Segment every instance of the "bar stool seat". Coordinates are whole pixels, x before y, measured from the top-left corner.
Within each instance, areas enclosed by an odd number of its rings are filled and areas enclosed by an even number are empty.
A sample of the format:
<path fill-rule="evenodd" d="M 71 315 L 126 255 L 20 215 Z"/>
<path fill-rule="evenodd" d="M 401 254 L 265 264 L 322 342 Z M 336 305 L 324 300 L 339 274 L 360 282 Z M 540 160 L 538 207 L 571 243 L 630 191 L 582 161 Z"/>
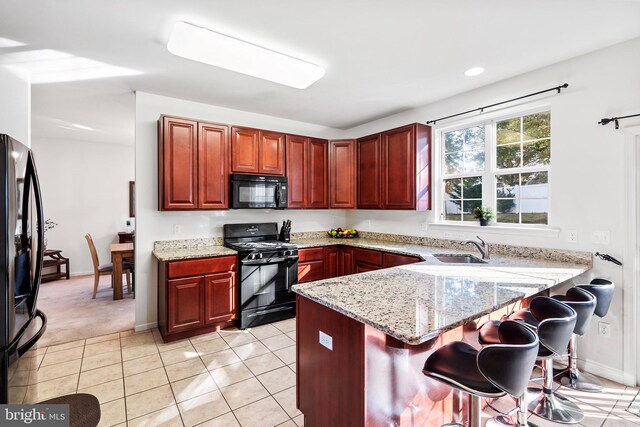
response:
<path fill-rule="evenodd" d="M 470 426 L 477 427 L 482 424 L 480 397 L 495 398 L 509 394 L 518 400 L 518 413 L 516 419 L 504 418 L 499 421 L 504 425 L 527 426 L 527 402 L 526 389 L 535 361 L 539 343 L 536 334 L 528 327 L 518 322 L 506 320 L 497 327 L 500 344 L 483 347 L 479 351 L 465 342 L 452 342 L 438 349 L 425 361 L 423 372 L 426 376 L 439 380 L 452 387 L 468 393 L 470 397 Z"/>

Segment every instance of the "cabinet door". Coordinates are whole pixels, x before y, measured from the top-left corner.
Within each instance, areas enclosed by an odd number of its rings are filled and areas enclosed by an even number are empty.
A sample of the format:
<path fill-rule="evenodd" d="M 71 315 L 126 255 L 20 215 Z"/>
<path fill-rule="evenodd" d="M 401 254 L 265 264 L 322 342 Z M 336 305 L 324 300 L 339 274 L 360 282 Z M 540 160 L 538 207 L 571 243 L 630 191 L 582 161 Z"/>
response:
<path fill-rule="evenodd" d="M 168 293 L 167 320 L 167 332 L 172 333 L 191 330 L 205 325 L 204 314 L 204 276 L 167 280 Z"/>
<path fill-rule="evenodd" d="M 377 270 L 381 268 L 370 264 L 360 262 L 356 262 L 355 265 L 355 273 L 359 273 Z"/>
<path fill-rule="evenodd" d="M 197 181 L 198 177 L 197 158 L 197 122 L 193 121 L 169 117 L 162 117 L 162 135 L 160 139 L 159 160 L 160 177 L 159 206 L 161 210 L 180 210 L 197 208 Z"/>
<path fill-rule="evenodd" d="M 212 274 L 205 276 L 205 324 L 211 324 L 218 323 L 232 320 L 236 318 L 236 273 L 234 272 L 223 272 L 225 273 Z"/>
<path fill-rule="evenodd" d="M 412 256 L 389 253 L 385 252 L 383 255 L 383 268 L 387 268 L 410 264 L 423 261 L 420 258 Z"/>
<path fill-rule="evenodd" d="M 319 260 L 317 261 L 313 261 L 299 262 L 298 267 L 298 282 L 303 283 L 318 280 L 324 279 L 324 261 Z"/>
<path fill-rule="evenodd" d="M 229 182 L 228 165 L 228 137 L 229 135 L 227 126 L 204 123 L 198 123 L 198 169 L 199 173 L 198 186 L 198 207 L 204 209 L 226 209 L 229 207 L 228 200 Z"/>
<path fill-rule="evenodd" d="M 329 191 L 330 203 L 329 207 L 336 209 L 351 209 L 356 207 L 356 140 L 329 141 L 329 151 L 330 187 Z"/>
<path fill-rule="evenodd" d="M 361 209 L 377 209 L 381 207 L 381 172 L 380 143 L 380 134 L 372 135 L 358 140 L 358 156 L 357 179 L 357 207 Z"/>
<path fill-rule="evenodd" d="M 416 197 L 415 187 L 416 181 L 415 133 L 413 125 L 403 127 L 382 133 L 382 209 L 415 209 Z"/>
<path fill-rule="evenodd" d="M 259 130 L 246 128 L 233 127 L 231 141 L 231 172 L 238 173 L 259 173 Z"/>
<path fill-rule="evenodd" d="M 340 257 L 340 248 L 336 246 L 334 247 L 326 247 L 324 250 L 324 278 L 331 278 L 336 277 L 340 275 L 339 271 Z"/>
<path fill-rule="evenodd" d="M 288 178 L 288 208 L 303 208 L 307 207 L 308 201 L 308 182 L 307 178 L 308 162 L 308 138 L 299 136 L 286 135 L 286 174 Z"/>
<path fill-rule="evenodd" d="M 339 276 L 342 276 L 352 274 L 355 272 L 355 266 L 354 249 L 347 247 L 343 247 L 340 252 Z"/>
<path fill-rule="evenodd" d="M 265 131 L 260 131 L 259 150 L 259 172 L 265 174 L 280 175 L 284 175 L 285 169 L 284 165 L 285 161 L 285 139 L 284 134 L 275 132 Z"/>
<path fill-rule="evenodd" d="M 308 144 L 309 160 L 308 176 L 309 190 L 309 199 L 307 207 L 311 209 L 325 209 L 329 207 L 328 164 L 328 141 L 319 139 L 310 139 Z"/>

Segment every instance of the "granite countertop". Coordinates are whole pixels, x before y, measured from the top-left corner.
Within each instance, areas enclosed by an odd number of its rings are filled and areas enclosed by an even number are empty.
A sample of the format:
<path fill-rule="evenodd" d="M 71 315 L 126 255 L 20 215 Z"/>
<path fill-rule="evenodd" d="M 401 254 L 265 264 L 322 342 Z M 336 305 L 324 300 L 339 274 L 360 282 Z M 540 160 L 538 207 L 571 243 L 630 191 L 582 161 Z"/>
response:
<path fill-rule="evenodd" d="M 467 253 L 478 255 L 474 246 L 467 250 L 436 248 L 423 246 L 363 239 L 315 239 L 307 241 L 302 239 L 296 242 L 301 248 L 337 244 L 383 250 L 420 257 L 426 261 L 415 264 L 306 283 L 294 286 L 295 292 L 345 315 L 375 328 L 408 344 L 419 344 L 484 315 L 572 279 L 590 269 L 591 265 L 567 252 L 565 258 L 562 251 L 551 252 L 563 261 L 495 255 L 485 264 L 449 264 L 438 261 L 433 255 L 439 253 Z"/>

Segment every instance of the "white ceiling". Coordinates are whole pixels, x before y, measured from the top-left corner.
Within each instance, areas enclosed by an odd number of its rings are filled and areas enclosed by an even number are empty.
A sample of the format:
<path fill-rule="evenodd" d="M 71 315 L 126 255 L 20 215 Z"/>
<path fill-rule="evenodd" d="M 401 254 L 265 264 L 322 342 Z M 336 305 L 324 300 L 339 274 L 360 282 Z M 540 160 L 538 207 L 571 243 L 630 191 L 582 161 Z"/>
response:
<path fill-rule="evenodd" d="M 33 135 L 86 139 L 133 140 L 134 102 L 132 92 L 137 90 L 339 128 L 347 128 L 440 99 L 633 38 L 640 37 L 640 2 L 627 0 L 549 0 L 527 1 L 499 0 L 405 0 L 400 2 L 372 0 L 177 1 L 173 0 L 2 0 L 0 7 L 0 36 L 26 44 L 19 47 L 0 48 L 0 62 L 6 62 L 6 54 L 37 49 L 52 49 L 138 71 L 137 75 L 74 82 L 33 85 Z M 166 50 L 166 43 L 174 21 L 184 20 L 324 66 L 327 75 L 303 91 L 175 57 Z M 463 71 L 478 64 L 487 71 L 475 78 L 464 77 Z M 91 127 L 93 131 L 60 127 L 61 121 Z"/>

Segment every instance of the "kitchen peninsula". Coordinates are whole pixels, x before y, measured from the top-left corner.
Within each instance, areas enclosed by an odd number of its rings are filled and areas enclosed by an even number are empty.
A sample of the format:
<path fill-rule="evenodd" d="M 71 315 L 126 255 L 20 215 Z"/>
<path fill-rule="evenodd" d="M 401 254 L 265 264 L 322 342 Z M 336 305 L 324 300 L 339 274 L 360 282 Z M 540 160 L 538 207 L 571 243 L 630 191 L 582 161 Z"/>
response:
<path fill-rule="evenodd" d="M 454 253 L 460 250 L 387 242 L 363 240 L 346 244 L 389 250 L 420 257 L 426 261 L 362 274 L 344 276 L 297 285 L 297 361 L 298 407 L 305 415 L 307 426 L 333 425 L 338 426 L 439 425 L 451 421 L 452 413 L 460 411 L 454 407 L 449 388 L 424 377 L 420 371 L 429 354 L 446 342 L 463 339 L 472 344 L 476 342 L 475 321 L 488 316 L 498 317 L 530 297 L 566 283 L 590 269 L 592 260 L 589 253 L 548 251 L 513 247 L 513 252 L 521 251 L 529 256 L 522 258 L 496 255 L 485 264 L 464 265 L 443 263 L 433 256 L 443 252 Z M 301 247 L 312 242 L 299 241 Z"/>

